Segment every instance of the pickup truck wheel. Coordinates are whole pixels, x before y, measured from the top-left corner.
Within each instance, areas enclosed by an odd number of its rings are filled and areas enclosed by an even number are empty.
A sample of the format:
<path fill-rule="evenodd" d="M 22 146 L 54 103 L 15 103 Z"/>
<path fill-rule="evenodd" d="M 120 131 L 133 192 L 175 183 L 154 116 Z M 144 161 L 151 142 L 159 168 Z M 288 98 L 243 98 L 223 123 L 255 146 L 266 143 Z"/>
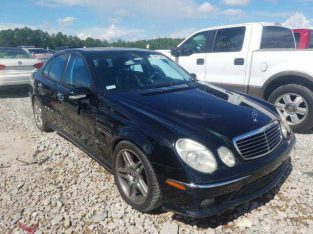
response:
<path fill-rule="evenodd" d="M 294 84 L 288 84 L 290 85 L 285 85 L 278 88 L 271 93 L 269 97 L 268 101 L 275 105 L 277 109 L 278 109 L 294 131 L 300 133 L 304 133 L 310 130 L 313 126 L 313 92 L 309 89 L 303 86 Z"/>
<path fill-rule="evenodd" d="M 154 210 L 160 206 L 160 190 L 158 182 L 156 176 L 152 167 L 149 161 L 143 152 L 134 145 L 126 141 L 121 141 L 115 148 L 114 152 L 113 171 L 115 182 L 122 197 L 127 203 L 135 209 L 142 212 L 148 212 Z"/>

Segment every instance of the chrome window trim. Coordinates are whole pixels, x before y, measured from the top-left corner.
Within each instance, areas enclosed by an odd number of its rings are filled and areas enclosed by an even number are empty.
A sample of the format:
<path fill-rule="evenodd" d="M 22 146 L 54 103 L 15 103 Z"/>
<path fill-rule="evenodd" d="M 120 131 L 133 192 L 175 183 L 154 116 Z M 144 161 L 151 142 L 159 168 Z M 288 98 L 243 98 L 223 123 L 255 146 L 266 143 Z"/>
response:
<path fill-rule="evenodd" d="M 238 136 L 233 139 L 233 144 L 235 147 L 237 151 L 244 160 L 251 160 L 262 157 L 274 151 L 281 143 L 283 138 L 282 135 L 280 124 L 278 120 L 276 120 L 266 125 L 261 128 L 248 132 L 242 135 Z M 238 146 L 237 145 L 237 141 L 239 141 L 246 138 L 262 133 L 263 133 L 268 129 L 277 124 L 279 126 L 280 130 L 280 140 L 274 148 L 270 150 L 263 154 L 253 157 L 245 158 L 242 154 Z M 266 134 L 265 133 L 264 135 L 268 143 Z"/>

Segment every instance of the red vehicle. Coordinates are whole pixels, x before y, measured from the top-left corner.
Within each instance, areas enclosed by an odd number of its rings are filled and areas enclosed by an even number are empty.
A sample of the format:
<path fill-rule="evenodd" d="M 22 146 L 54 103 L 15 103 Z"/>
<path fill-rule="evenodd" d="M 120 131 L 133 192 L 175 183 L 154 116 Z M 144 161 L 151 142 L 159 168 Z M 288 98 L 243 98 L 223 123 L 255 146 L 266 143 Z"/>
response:
<path fill-rule="evenodd" d="M 295 29 L 293 30 L 296 42 L 297 47 L 298 49 L 302 49 L 313 48 L 313 30 L 309 29 Z"/>

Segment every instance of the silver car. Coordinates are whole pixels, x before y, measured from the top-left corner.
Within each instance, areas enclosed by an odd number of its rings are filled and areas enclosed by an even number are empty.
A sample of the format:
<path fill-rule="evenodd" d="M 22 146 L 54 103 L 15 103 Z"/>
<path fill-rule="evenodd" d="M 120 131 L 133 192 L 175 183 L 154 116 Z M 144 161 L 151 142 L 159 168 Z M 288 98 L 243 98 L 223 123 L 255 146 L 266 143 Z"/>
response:
<path fill-rule="evenodd" d="M 33 58 L 31 54 L 20 48 L 6 48 L 0 47 L 0 86 L 19 85 L 24 85 L 29 83 L 30 76 L 35 70 L 40 68 L 43 63 Z"/>

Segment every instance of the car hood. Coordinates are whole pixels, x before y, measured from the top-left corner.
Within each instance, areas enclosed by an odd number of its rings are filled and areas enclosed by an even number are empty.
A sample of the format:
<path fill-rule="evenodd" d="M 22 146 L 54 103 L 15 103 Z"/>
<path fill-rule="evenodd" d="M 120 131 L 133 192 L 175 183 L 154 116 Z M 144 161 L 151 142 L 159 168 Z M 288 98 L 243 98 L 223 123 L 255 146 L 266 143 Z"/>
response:
<path fill-rule="evenodd" d="M 276 115 L 268 109 L 257 102 L 235 92 L 232 92 L 209 84 L 199 83 L 192 85 L 185 84 L 174 86 L 148 90 L 115 94 L 115 99 L 129 108 L 136 110 L 137 113 L 146 115 L 168 126 L 184 133 L 188 132 L 194 136 L 204 137 L 208 133 L 223 137 L 230 139 L 261 127 L 276 119 Z"/>

